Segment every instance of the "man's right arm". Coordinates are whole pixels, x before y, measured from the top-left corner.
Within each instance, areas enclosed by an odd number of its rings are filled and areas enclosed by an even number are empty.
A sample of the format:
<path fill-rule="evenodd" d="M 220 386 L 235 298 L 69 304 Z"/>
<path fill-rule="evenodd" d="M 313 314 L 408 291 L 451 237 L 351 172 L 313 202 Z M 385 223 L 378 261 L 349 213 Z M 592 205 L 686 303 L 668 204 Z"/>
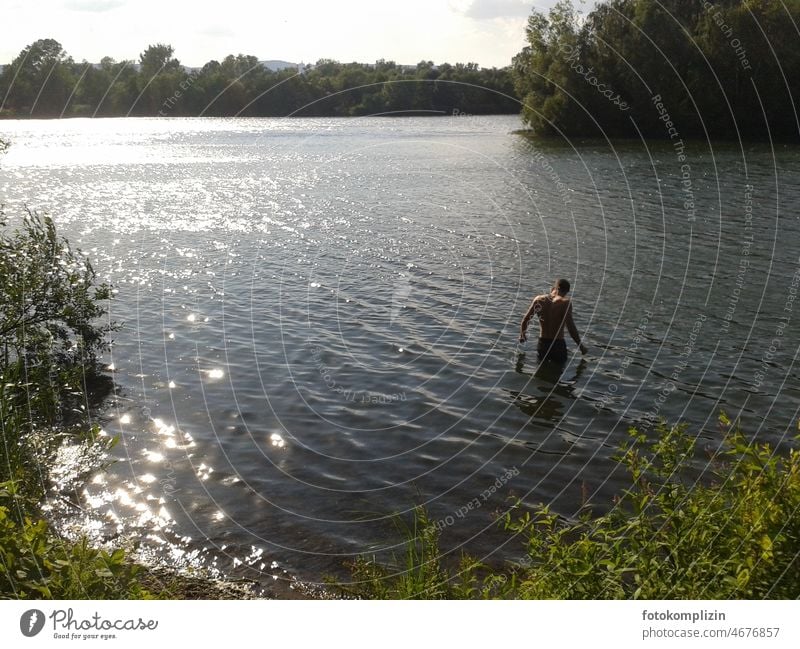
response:
<path fill-rule="evenodd" d="M 524 343 L 527 339 L 527 329 L 530 321 L 534 314 L 538 313 L 541 309 L 541 305 L 539 301 L 540 296 L 536 296 L 533 300 L 528 310 L 523 319 L 521 324 L 519 341 Z"/>

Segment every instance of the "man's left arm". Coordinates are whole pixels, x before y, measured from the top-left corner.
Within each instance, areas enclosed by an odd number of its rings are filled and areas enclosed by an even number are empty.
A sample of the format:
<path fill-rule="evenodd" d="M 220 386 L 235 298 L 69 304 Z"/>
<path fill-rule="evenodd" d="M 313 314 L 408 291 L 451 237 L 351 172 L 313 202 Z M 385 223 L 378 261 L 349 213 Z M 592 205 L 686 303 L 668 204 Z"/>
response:
<path fill-rule="evenodd" d="M 582 354 L 587 354 L 587 347 L 582 343 L 578 330 L 574 322 L 573 315 L 572 304 L 571 301 L 567 308 L 566 321 L 566 325 L 570 335 L 578 346 Z"/>

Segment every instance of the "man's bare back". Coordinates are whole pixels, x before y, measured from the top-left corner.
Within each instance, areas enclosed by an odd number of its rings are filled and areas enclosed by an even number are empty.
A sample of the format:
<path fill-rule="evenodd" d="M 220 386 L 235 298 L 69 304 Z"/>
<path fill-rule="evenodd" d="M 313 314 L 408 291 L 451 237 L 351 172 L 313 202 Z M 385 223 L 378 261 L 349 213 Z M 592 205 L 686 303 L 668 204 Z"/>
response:
<path fill-rule="evenodd" d="M 566 360 L 566 347 L 564 341 L 564 333 L 565 327 L 584 355 L 587 350 L 582 343 L 576 326 L 573 319 L 571 301 L 566 295 L 571 285 L 565 280 L 561 279 L 556 281 L 550 293 L 537 296 L 533 299 L 532 303 L 521 324 L 520 341 L 527 341 L 527 327 L 533 315 L 538 315 L 540 327 L 539 344 L 539 355 L 541 359 L 550 356 L 555 360 Z"/>

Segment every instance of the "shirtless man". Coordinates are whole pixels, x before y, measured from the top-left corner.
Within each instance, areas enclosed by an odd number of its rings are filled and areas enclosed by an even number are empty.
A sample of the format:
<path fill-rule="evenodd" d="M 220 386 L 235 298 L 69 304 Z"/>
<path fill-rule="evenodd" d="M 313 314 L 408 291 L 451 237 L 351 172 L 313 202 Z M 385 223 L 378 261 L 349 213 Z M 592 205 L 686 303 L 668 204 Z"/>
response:
<path fill-rule="evenodd" d="M 533 315 L 538 315 L 540 322 L 540 332 L 537 349 L 539 360 L 551 360 L 564 363 L 567 359 L 567 349 L 564 337 L 564 331 L 565 325 L 572 338 L 579 347 L 582 354 L 587 354 L 587 347 L 582 343 L 572 316 L 572 305 L 570 299 L 566 296 L 570 289 L 570 283 L 565 279 L 557 279 L 549 294 L 536 296 L 533 301 L 521 324 L 520 342 L 525 342 L 527 338 L 526 332 L 530 321 Z"/>

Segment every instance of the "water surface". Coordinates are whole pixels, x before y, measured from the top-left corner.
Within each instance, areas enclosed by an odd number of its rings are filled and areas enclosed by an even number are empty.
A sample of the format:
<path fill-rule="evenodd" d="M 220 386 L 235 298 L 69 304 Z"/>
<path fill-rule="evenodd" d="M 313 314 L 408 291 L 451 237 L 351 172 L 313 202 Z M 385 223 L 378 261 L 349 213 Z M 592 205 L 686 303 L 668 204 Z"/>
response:
<path fill-rule="evenodd" d="M 110 316 L 123 325 L 107 358 L 119 391 L 99 418 L 105 430 L 122 441 L 113 451 L 117 462 L 81 494 L 90 511 L 80 521 L 102 539 L 122 534 L 142 540 L 142 549 L 168 562 L 198 561 L 269 582 L 292 575 L 315 582 L 361 552 L 402 551 L 391 515 L 424 503 L 443 526 L 444 545 L 489 559 L 513 558 L 519 550 L 494 523 L 514 495 L 528 507 L 544 501 L 568 517 L 588 498 L 604 506 L 627 484 L 611 458 L 632 425 L 652 432 L 654 420 L 685 421 L 710 450 L 719 445 L 718 413 L 724 409 L 758 439 L 780 444 L 796 432 L 800 394 L 798 383 L 798 220 L 800 154 L 792 147 L 687 144 L 685 162 L 670 143 L 531 142 L 516 133 L 517 117 L 476 118 L 266 119 L 122 119 L 1 122 L 13 145 L 0 167 L 0 194 L 10 216 L 23 204 L 52 213 L 61 231 L 90 255 L 99 274 L 116 287 Z M 588 336 L 589 356 L 574 353 L 565 369 L 537 368 L 533 345 L 517 346 L 518 325 L 531 299 L 559 275 L 571 279 L 577 325 Z"/>

